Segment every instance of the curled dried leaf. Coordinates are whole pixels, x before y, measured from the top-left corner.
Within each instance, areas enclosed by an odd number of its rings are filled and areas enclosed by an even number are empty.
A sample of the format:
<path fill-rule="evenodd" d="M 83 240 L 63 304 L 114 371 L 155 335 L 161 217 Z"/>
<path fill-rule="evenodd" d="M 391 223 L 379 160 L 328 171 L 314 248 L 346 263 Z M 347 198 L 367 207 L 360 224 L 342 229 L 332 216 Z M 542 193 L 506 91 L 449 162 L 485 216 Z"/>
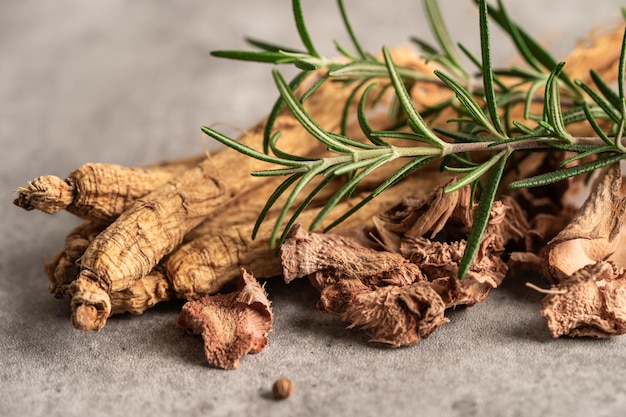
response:
<path fill-rule="evenodd" d="M 618 268 L 610 261 L 601 261 L 594 264 L 585 266 L 560 282 L 543 300 L 541 313 L 545 318 L 552 335 L 555 338 L 563 335 L 572 336 L 586 336 L 602 338 L 626 333 L 626 275 L 623 268 Z"/>
<path fill-rule="evenodd" d="M 192 333 L 201 335 L 204 341 L 204 350 L 206 358 L 210 365 L 224 369 L 237 369 L 240 363 L 240 359 L 244 354 L 261 352 L 268 342 L 268 335 L 272 328 L 272 313 L 267 295 L 256 279 L 249 273 L 242 269 L 238 288 L 235 292 L 203 297 L 185 304 L 177 320 L 178 325 L 187 329 Z"/>

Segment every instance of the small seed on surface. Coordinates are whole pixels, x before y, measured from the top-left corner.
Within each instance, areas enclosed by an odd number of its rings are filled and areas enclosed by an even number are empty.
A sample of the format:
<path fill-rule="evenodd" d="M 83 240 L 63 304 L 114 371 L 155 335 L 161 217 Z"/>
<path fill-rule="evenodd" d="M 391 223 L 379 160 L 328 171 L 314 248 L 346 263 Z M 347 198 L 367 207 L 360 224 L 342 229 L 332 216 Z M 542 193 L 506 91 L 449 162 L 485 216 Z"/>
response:
<path fill-rule="evenodd" d="M 280 400 L 288 398 L 292 394 L 294 390 L 294 384 L 290 379 L 286 378 L 280 378 L 273 383 L 272 391 L 274 398 Z"/>

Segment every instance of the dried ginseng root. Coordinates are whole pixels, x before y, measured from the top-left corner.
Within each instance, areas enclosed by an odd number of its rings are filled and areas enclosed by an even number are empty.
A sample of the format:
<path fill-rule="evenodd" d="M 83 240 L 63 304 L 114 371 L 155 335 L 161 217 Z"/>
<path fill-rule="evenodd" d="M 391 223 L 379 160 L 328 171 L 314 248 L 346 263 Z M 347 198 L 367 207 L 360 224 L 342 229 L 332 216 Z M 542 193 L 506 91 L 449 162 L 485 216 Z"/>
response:
<path fill-rule="evenodd" d="M 464 238 L 472 221 L 474 208 L 470 206 L 470 189 L 465 187 L 453 194 L 443 193 L 443 186 L 423 197 L 414 197 L 408 196 L 386 212 L 377 217 L 375 233 L 384 249 L 401 254 L 419 267 L 426 279 L 443 299 L 447 308 L 458 305 L 471 305 L 484 301 L 490 291 L 500 285 L 508 270 L 506 263 L 501 259 L 507 243 L 516 242 L 522 245 L 528 226 L 523 212 L 512 199 L 505 197 L 493 204 L 488 222 L 476 257 L 465 277 L 461 280 L 457 280 L 458 270 L 466 245 Z"/>
<path fill-rule="evenodd" d="M 158 267 L 137 281 L 134 285 L 127 289 L 110 294 L 111 304 L 111 315 L 127 313 L 138 315 L 141 314 L 158 303 L 172 299 L 174 296 L 170 283 L 165 274 L 162 268 Z"/>
<path fill-rule="evenodd" d="M 583 267 L 570 276 L 566 277 L 558 284 L 550 290 L 542 302 L 541 313 L 546 320 L 551 333 L 554 338 L 564 335 L 571 336 L 584 336 L 602 338 L 618 335 L 626 334 L 626 274 L 623 268 L 619 268 L 610 261 L 602 261 Z"/>
<path fill-rule="evenodd" d="M 621 191 L 622 178 L 619 164 L 613 164 L 598 179 L 586 201 L 569 224 L 553 239 L 549 242 L 546 248 L 546 256 L 548 267 L 554 279 L 558 282 L 585 266 L 593 264 L 606 258 L 614 261 L 617 265 L 626 267 L 626 231 L 624 227 L 624 221 L 626 213 L 626 199 Z"/>
<path fill-rule="evenodd" d="M 192 333 L 201 335 L 204 341 L 204 350 L 206 358 L 210 365 L 224 369 L 237 369 L 240 364 L 240 359 L 244 354 L 261 352 L 269 342 L 268 335 L 272 328 L 272 313 L 267 295 L 256 279 L 249 273 L 242 269 L 240 282 L 237 291 L 230 293 L 203 297 L 185 304 L 177 320 L 177 324 Z"/>
<path fill-rule="evenodd" d="M 626 211 L 626 199 L 622 192 L 622 179 L 619 164 L 614 164 L 604 171 L 598 179 L 591 193 L 571 223 L 558 234 L 547 246 L 546 255 L 547 264 L 555 284 L 548 292 L 542 304 L 541 314 L 545 317 L 552 336 L 581 336 L 604 337 L 626 333 L 626 251 L 625 247 L 626 229 L 624 222 Z"/>
<path fill-rule="evenodd" d="M 55 213 L 64 209 L 84 219 L 107 223 L 114 220 L 138 198 L 147 194 L 188 169 L 198 164 L 206 156 L 198 156 L 154 165 L 143 168 L 126 167 L 114 164 L 96 163 L 88 163 L 69 174 L 65 180 L 55 176 L 40 176 L 29 182 L 27 187 L 19 187 L 14 204 L 30 211 L 35 209 L 50 214 Z"/>
<path fill-rule="evenodd" d="M 398 254 L 366 248 L 353 239 L 337 235 L 312 233 L 296 226 L 281 249 L 283 272 L 286 282 L 308 275 L 313 285 L 320 290 L 319 310 L 338 317 L 350 323 L 350 327 L 358 326 L 370 333 L 371 341 L 385 344 L 390 347 L 399 347 L 417 343 L 420 338 L 425 338 L 448 321 L 444 316 L 445 304 L 441 298 L 424 279 L 418 267 Z"/>
<path fill-rule="evenodd" d="M 48 262 L 44 263 L 44 268 L 47 275 L 51 282 L 49 286 L 49 292 L 57 298 L 66 298 L 70 296 L 70 285 L 77 277 L 80 271 L 79 260 L 93 239 L 106 228 L 108 224 L 91 221 L 85 221 L 70 232 L 65 240 L 63 251 L 57 254 Z"/>

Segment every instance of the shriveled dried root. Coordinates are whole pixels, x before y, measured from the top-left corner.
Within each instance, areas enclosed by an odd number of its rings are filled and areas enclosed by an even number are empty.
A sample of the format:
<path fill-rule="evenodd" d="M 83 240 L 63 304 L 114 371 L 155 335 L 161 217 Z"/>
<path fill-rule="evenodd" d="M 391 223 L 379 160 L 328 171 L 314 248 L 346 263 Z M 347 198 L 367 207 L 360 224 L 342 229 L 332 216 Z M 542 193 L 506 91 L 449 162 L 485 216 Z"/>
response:
<path fill-rule="evenodd" d="M 512 199 L 505 197 L 495 202 L 476 257 L 463 280 L 457 280 L 458 270 L 466 245 L 464 238 L 472 221 L 474 208 L 469 205 L 470 188 L 462 188 L 454 198 L 444 194 L 442 186 L 426 196 L 419 198 L 408 196 L 392 208 L 378 217 L 376 223 L 376 233 L 384 248 L 398 253 L 418 266 L 424 275 L 445 302 L 447 308 L 458 305 L 471 305 L 484 301 L 490 291 L 500 285 L 508 270 L 507 266 L 502 257 L 506 245 L 513 242 L 524 247 L 524 238 L 529 227 L 524 214 Z"/>
<path fill-rule="evenodd" d="M 445 303 L 427 282 L 419 281 L 403 286 L 390 285 L 379 287 L 366 286 L 360 279 L 344 279 L 322 288 L 318 309 L 326 313 L 339 316 L 343 320 L 350 323 L 350 328 L 357 326 L 369 332 L 371 336 L 370 341 L 384 344 L 390 347 L 398 347 L 411 345 L 429 336 L 442 325 L 449 321 L 444 315 Z"/>
<path fill-rule="evenodd" d="M 158 303 L 169 300 L 174 298 L 174 294 L 171 289 L 171 285 L 162 268 L 158 267 L 139 280 L 131 287 L 122 291 L 112 293 L 110 296 L 111 302 L 111 315 L 126 313 L 136 314 L 141 314 Z"/>
<path fill-rule="evenodd" d="M 626 229 L 624 223 L 626 212 L 626 198 L 621 192 L 622 179 L 619 164 L 614 164 L 605 171 L 597 181 L 590 195 L 570 223 L 553 239 L 549 242 L 546 248 L 546 256 L 548 267 L 554 278 L 558 282 L 573 274 L 582 267 L 593 264 L 606 258 L 613 260 L 620 266 L 626 266 L 626 246 L 622 243 L 626 241 Z"/>
<path fill-rule="evenodd" d="M 605 337 L 626 333 L 626 252 L 624 243 L 626 238 L 626 225 L 624 221 L 626 214 L 626 198 L 622 192 L 622 179 L 619 164 L 615 164 L 604 171 L 598 179 L 586 201 L 573 219 L 546 247 L 546 263 L 555 284 L 543 300 L 541 312 L 546 319 L 549 328 L 553 337 L 565 336 L 580 336 Z"/>
<path fill-rule="evenodd" d="M 325 313 L 338 316 L 352 327 L 360 327 L 369 332 L 373 342 L 382 343 L 389 347 L 398 347 L 414 344 L 426 337 L 449 320 L 444 317 L 445 303 L 425 279 L 418 266 L 408 261 L 398 254 L 366 248 L 353 239 L 335 235 L 311 233 L 296 227 L 281 249 L 285 281 L 289 282 L 299 277 L 308 276 L 314 286 L 320 290 L 319 310 Z"/>
<path fill-rule="evenodd" d="M 626 333 L 626 273 L 623 268 L 619 268 L 609 261 L 601 261 L 594 264 L 587 265 L 564 279 L 551 289 L 542 302 L 541 314 L 545 317 L 552 336 L 556 338 L 563 335 L 572 336 L 586 336 L 602 338 Z"/>

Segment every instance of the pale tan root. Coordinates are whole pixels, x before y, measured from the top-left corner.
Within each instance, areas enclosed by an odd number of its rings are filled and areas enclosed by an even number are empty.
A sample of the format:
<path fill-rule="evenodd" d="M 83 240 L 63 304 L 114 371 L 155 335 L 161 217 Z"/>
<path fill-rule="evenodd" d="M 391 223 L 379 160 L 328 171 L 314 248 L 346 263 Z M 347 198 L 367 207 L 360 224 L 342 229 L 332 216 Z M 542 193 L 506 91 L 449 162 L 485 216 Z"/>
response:
<path fill-rule="evenodd" d="M 551 289 L 542 302 L 541 313 L 545 318 L 552 336 L 556 338 L 562 336 L 583 336 L 601 338 L 626 334 L 626 275 L 623 268 L 616 266 L 612 261 L 599 261 L 599 262 L 585 266 L 564 279 Z"/>
<path fill-rule="evenodd" d="M 52 214 L 64 209 L 84 219 L 102 222 L 110 222 L 119 216 L 136 199 L 147 194 L 188 169 L 198 164 L 206 156 L 199 156 L 157 164 L 143 168 L 126 167 L 114 164 L 90 163 L 83 165 L 63 179 L 55 176 L 40 176 L 29 182 L 26 187 L 20 187 L 17 191 L 18 196 L 13 202 L 26 210 L 38 210 Z"/>
<path fill-rule="evenodd" d="M 64 247 L 62 251 L 54 256 L 50 261 L 44 264 L 44 268 L 47 275 L 51 282 L 49 286 L 49 292 L 57 298 L 66 298 L 70 296 L 70 285 L 77 277 L 80 271 L 79 260 L 89 245 L 95 238 L 100 233 L 108 226 L 106 224 L 90 221 L 85 221 L 70 232 L 65 240 Z"/>
<path fill-rule="evenodd" d="M 152 307 L 156 304 L 174 298 L 169 281 L 162 270 L 155 269 L 139 280 L 132 286 L 128 289 L 110 294 L 111 302 L 111 315 L 124 313 L 141 314 L 146 310 Z"/>

